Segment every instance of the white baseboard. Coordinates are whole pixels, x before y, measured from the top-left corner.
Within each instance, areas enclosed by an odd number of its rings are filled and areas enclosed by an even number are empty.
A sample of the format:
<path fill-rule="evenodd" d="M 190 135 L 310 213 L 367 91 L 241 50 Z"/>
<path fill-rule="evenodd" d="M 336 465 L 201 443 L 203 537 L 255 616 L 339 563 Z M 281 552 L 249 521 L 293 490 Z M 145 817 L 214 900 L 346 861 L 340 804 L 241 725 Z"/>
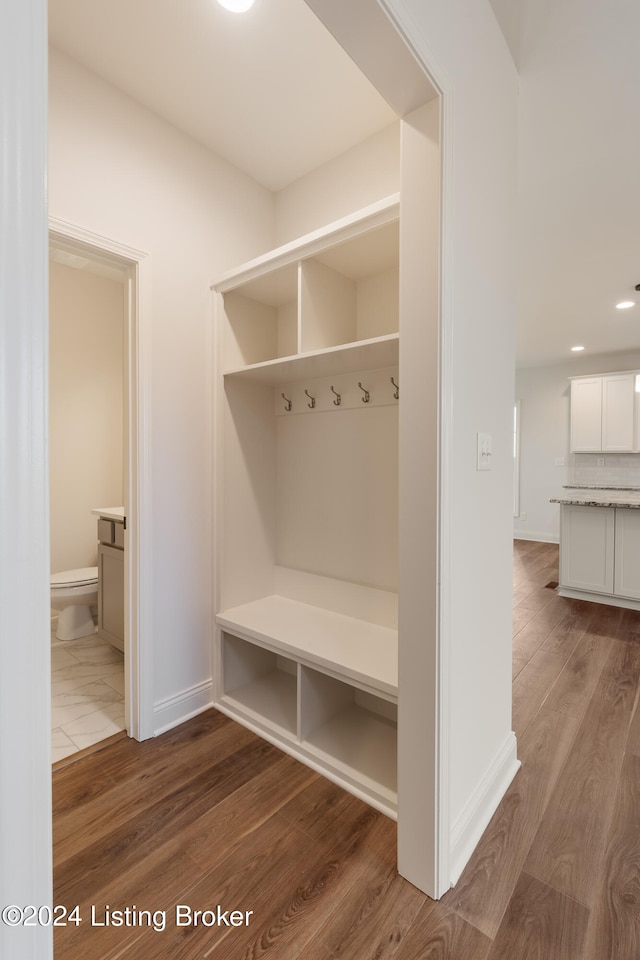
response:
<path fill-rule="evenodd" d="M 455 885 L 493 815 L 520 766 L 520 762 L 517 758 L 517 743 L 515 734 L 511 732 L 462 811 L 452 826 L 450 863 L 451 885 Z"/>
<path fill-rule="evenodd" d="M 161 734 L 203 712 L 213 706 L 213 681 L 209 679 L 162 701 L 154 705 L 154 736 Z"/>
<path fill-rule="evenodd" d="M 526 531 L 514 529 L 513 535 L 514 539 L 559 544 L 559 534 L 542 531 Z"/>

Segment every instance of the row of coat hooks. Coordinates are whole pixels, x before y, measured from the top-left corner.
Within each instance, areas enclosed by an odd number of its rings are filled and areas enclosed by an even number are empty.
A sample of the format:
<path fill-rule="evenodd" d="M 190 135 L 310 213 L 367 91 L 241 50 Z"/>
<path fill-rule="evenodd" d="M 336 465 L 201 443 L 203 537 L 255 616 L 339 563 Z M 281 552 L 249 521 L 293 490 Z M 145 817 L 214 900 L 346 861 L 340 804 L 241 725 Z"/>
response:
<path fill-rule="evenodd" d="M 371 392 L 358 380 L 358 387 L 362 393 L 361 401 L 365 404 L 370 402 L 371 398 Z M 330 390 L 333 395 L 332 404 L 337 407 L 342 405 L 342 394 L 335 390 L 334 386 L 330 384 Z M 304 388 L 304 393 L 308 399 L 307 406 L 311 409 L 315 409 L 317 398 L 309 393 L 308 389 Z M 290 412 L 293 408 L 293 401 L 282 392 L 281 396 L 284 401 L 284 408 L 286 412 Z M 399 400 L 399 384 L 395 381 L 394 377 L 390 377 L 389 380 L 393 387 L 393 398 Z"/>

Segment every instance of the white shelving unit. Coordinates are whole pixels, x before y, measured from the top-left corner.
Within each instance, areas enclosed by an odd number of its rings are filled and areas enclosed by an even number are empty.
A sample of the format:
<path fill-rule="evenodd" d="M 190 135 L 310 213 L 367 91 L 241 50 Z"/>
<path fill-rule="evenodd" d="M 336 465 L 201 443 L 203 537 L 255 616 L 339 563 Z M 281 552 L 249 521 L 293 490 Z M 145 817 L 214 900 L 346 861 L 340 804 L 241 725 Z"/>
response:
<path fill-rule="evenodd" d="M 216 283 L 219 380 L 217 423 L 217 595 L 215 701 L 222 710 L 393 817 L 397 806 L 397 629 L 399 326 L 398 287 L 399 197 L 393 196 L 239 268 Z"/>

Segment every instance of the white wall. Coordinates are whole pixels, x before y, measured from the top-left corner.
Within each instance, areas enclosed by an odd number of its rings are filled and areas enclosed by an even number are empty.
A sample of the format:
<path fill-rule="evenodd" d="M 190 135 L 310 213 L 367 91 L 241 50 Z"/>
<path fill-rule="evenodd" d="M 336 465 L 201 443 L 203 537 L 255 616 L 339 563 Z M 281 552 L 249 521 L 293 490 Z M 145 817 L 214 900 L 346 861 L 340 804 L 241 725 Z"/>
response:
<path fill-rule="evenodd" d="M 96 517 L 91 514 L 93 507 L 123 505 L 124 283 L 50 260 L 49 327 L 50 360 L 49 375 L 51 567 L 54 572 L 95 565 L 97 561 Z"/>
<path fill-rule="evenodd" d="M 279 191 L 276 195 L 276 239 L 278 244 L 287 242 L 397 192 L 400 188 L 400 134 L 399 123 L 395 123 Z"/>
<path fill-rule="evenodd" d="M 47 431 L 47 343 L 46 94 L 46 4 L 41 0 L 24 0 L 20 3 L 0 3 L 0 115 L 2 119 L 2 173 L 0 180 L 0 463 L 0 632 L 3 659 L 0 682 L 0 904 L 52 904 L 49 581 Z M 49 960 L 53 954 L 51 926 L 12 927 L 0 922 L 0 956 L 14 960 Z"/>
<path fill-rule="evenodd" d="M 584 455 L 571 455 L 569 447 L 570 405 L 570 377 L 626 370 L 640 369 L 640 351 L 627 353 L 579 357 L 564 364 L 518 369 L 516 376 L 516 399 L 521 401 L 520 474 L 520 517 L 514 521 L 514 536 L 527 539 L 557 542 L 559 537 L 559 505 L 549 503 L 549 498 L 558 492 L 562 485 L 581 481 L 578 471 L 591 459 Z M 611 472 L 620 460 L 623 464 L 632 459 L 630 455 L 614 457 L 606 455 L 604 468 L 598 468 L 601 483 L 616 482 Z M 565 466 L 555 466 L 555 458 L 564 458 Z"/>
<path fill-rule="evenodd" d="M 281 565 L 397 593 L 398 548 L 398 409 L 396 404 L 321 412 L 315 417 L 302 415 L 277 418 L 277 508 L 278 524 L 276 546 L 277 562 Z"/>
<path fill-rule="evenodd" d="M 151 346 L 150 473 L 153 478 L 152 509 L 154 537 L 153 602 L 154 702 L 165 701 L 210 679 L 212 551 L 211 504 L 211 398 L 210 282 L 227 269 L 273 246 L 273 201 L 272 194 L 55 50 L 51 57 L 50 88 L 50 215 L 148 253 L 151 263 Z"/>
<path fill-rule="evenodd" d="M 514 367 L 517 74 L 489 3 L 472 0 L 422 2 L 418 0 L 388 0 L 387 5 L 444 90 L 442 292 L 444 355 L 441 438 L 444 465 L 442 497 L 443 511 L 442 603 L 440 609 L 443 655 L 450 664 L 449 710 L 450 874 L 455 879 L 515 770 L 515 739 L 511 731 L 512 412 Z M 476 472 L 476 433 L 488 432 L 493 440 L 492 470 Z"/>

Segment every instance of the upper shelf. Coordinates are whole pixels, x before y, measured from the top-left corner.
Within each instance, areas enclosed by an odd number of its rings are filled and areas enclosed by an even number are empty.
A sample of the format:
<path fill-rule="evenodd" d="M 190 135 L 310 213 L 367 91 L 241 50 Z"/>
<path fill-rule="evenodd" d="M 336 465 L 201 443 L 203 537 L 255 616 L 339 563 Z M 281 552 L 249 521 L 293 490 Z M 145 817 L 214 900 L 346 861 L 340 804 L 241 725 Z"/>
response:
<path fill-rule="evenodd" d="M 220 322 L 219 356 L 221 372 L 228 376 L 240 376 L 266 383 L 332 375 L 395 365 L 398 359 L 399 301 L 399 201 L 396 195 L 260 258 L 227 275 L 215 288 L 219 294 L 218 315 Z"/>
<path fill-rule="evenodd" d="M 357 280 L 371 272 L 379 272 L 381 263 L 391 266 L 393 260 L 397 266 L 397 226 L 399 215 L 400 195 L 396 193 L 363 209 L 281 246 L 227 273 L 210 287 L 221 294 L 241 288 L 245 295 L 276 306 L 284 297 L 277 284 L 268 278 L 262 286 L 257 281 L 277 274 L 286 286 L 288 278 L 286 269 L 299 261 L 313 257 L 335 269 L 340 261 L 340 272 Z M 390 260 L 389 253 L 395 246 L 396 252 Z M 396 244 L 389 243 L 395 232 Z M 342 248 L 339 253 L 335 251 L 336 246 Z"/>

